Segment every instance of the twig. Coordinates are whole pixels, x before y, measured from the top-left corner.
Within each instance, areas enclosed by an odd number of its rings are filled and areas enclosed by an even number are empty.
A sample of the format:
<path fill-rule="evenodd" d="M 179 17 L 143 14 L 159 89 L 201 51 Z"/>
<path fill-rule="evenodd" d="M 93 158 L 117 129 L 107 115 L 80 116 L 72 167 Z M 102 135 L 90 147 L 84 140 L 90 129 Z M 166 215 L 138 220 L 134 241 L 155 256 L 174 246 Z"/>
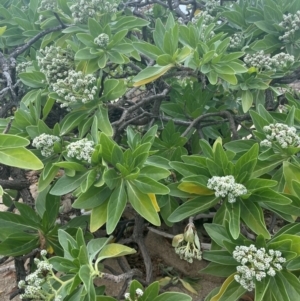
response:
<path fill-rule="evenodd" d="M 118 275 L 114 275 L 107 273 L 101 273 L 101 278 L 113 281 L 113 282 L 118 283 L 131 278 L 135 276 L 137 276 L 141 277 L 142 275 L 141 271 L 137 269 L 133 269 L 125 273 Z"/>
<path fill-rule="evenodd" d="M 36 42 L 41 38 L 48 34 L 52 32 L 58 31 L 62 29 L 63 29 L 63 27 L 62 25 L 58 25 L 58 26 L 51 28 L 45 30 L 39 33 L 31 39 L 28 42 L 14 50 L 10 55 L 10 58 L 16 58 L 16 57 L 24 52 Z"/>
<path fill-rule="evenodd" d="M 213 113 L 209 113 L 202 115 L 201 115 L 192 121 L 188 127 L 181 136 L 183 137 L 187 136 L 190 131 L 193 127 L 196 127 L 199 122 L 209 117 L 214 116 L 218 116 L 223 118 L 227 118 L 229 122 L 230 128 L 232 132 L 232 136 L 233 140 L 234 140 L 238 139 L 238 135 L 237 130 L 235 125 L 235 121 L 233 117 L 230 112 L 226 111 L 220 111 L 222 112 Z"/>
<path fill-rule="evenodd" d="M 11 117 L 8 123 L 3 131 L 3 134 L 7 134 L 9 131 L 11 127 L 13 121 L 13 117 L 12 119 Z"/>

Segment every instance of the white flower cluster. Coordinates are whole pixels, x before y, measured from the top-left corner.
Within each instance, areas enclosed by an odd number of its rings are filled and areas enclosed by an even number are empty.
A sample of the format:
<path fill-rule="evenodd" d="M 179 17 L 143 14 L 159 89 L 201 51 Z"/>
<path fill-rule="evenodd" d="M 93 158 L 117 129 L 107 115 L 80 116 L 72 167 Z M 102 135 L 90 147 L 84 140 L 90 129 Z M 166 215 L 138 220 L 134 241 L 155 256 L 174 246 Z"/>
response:
<path fill-rule="evenodd" d="M 72 13 L 72 15 L 75 23 L 86 23 L 88 20 L 88 18 L 92 18 L 96 16 L 97 14 L 110 13 L 115 13 L 117 10 L 118 4 L 116 3 L 110 3 L 109 1 L 105 0 L 77 0 L 76 3 L 69 7 Z"/>
<path fill-rule="evenodd" d="M 227 176 L 218 177 L 220 176 L 214 176 L 210 179 L 208 181 L 207 187 L 210 189 L 215 191 L 215 196 L 224 198 L 228 195 L 228 203 L 232 203 L 236 202 L 236 197 L 247 194 L 247 190 L 245 186 L 241 184 L 235 183 L 235 178 L 231 175 Z"/>
<path fill-rule="evenodd" d="M 277 68 L 282 68 L 287 67 L 287 65 L 294 62 L 294 56 L 283 52 L 275 55 L 272 58 L 269 54 L 265 54 L 264 51 L 259 51 L 254 54 L 247 54 L 244 58 L 244 62 L 248 65 L 246 66 L 260 68 L 258 69 L 272 70 L 276 71 Z"/>
<path fill-rule="evenodd" d="M 57 9 L 57 1 L 55 0 L 42 0 L 40 3 L 40 4 L 38 8 L 38 12 L 44 11 L 48 11 L 46 10 L 52 11 Z"/>
<path fill-rule="evenodd" d="M 86 103 L 93 100 L 97 92 L 96 79 L 92 74 L 84 75 L 82 71 L 69 70 L 65 79 L 58 79 L 53 85 L 53 91 L 55 91 L 61 99 L 57 99 L 57 102 L 61 103 L 61 107 L 69 107 L 70 104 L 78 102 Z"/>
<path fill-rule="evenodd" d="M 203 21 L 201 25 L 201 31 L 200 40 L 205 40 L 205 38 L 204 34 L 206 29 L 210 24 L 214 23 L 215 19 L 215 18 L 208 13 L 209 12 L 203 11 L 198 14 L 192 19 L 192 23 L 197 24 L 200 18 L 202 17 L 203 19 Z M 214 31 L 211 31 L 210 34 L 210 38 L 214 36 L 215 35 Z"/>
<path fill-rule="evenodd" d="M 244 43 L 244 37 L 242 32 L 241 32 L 233 34 L 230 38 L 230 41 L 229 48 L 233 49 L 242 48 L 242 47 Z"/>
<path fill-rule="evenodd" d="M 18 288 L 24 289 L 24 293 L 20 296 L 22 300 L 23 299 L 30 298 L 34 300 L 44 300 L 46 299 L 42 289 L 42 284 L 44 284 L 46 280 L 47 276 L 50 271 L 52 271 L 52 265 L 50 264 L 46 261 L 41 261 L 38 259 L 36 257 L 34 261 L 37 266 L 37 269 L 32 273 L 27 276 L 26 276 L 25 280 L 26 281 L 22 280 L 18 283 Z"/>
<path fill-rule="evenodd" d="M 16 69 L 17 73 L 27 72 L 26 71 L 27 67 L 31 67 L 32 65 L 32 61 L 27 61 L 29 62 L 21 62 L 17 64 Z"/>
<path fill-rule="evenodd" d="M 51 156 L 54 152 L 53 147 L 55 142 L 61 141 L 60 140 L 60 138 L 56 136 L 43 133 L 43 134 L 34 138 L 32 144 L 35 148 L 40 149 L 41 151 L 42 156 L 47 157 Z"/>
<path fill-rule="evenodd" d="M 136 288 L 136 298 L 133 300 L 130 298 L 130 293 L 125 293 L 124 297 L 125 299 L 126 300 L 131 301 L 136 301 L 140 298 L 139 297 L 143 296 L 144 293 L 143 290 L 142 290 L 138 288 L 137 290 Z"/>
<path fill-rule="evenodd" d="M 207 13 L 212 13 L 216 8 L 220 6 L 220 0 L 208 0 L 207 2 L 206 0 L 205 7 L 205 11 L 209 12 Z"/>
<path fill-rule="evenodd" d="M 266 139 L 260 142 L 260 145 L 263 146 L 268 147 L 272 147 L 272 142 L 278 142 L 281 148 L 288 148 L 289 146 L 300 147 L 300 138 L 297 134 L 296 132 L 296 128 L 287 126 L 286 124 L 278 123 L 274 124 L 270 124 L 269 126 L 264 126 L 263 129 L 266 134 L 267 132 Z"/>
<path fill-rule="evenodd" d="M 74 62 L 73 57 L 68 49 L 66 50 L 53 45 L 49 47 L 45 47 L 45 49 L 41 49 L 40 51 L 43 56 L 38 56 L 37 61 L 41 71 L 45 74 L 50 85 L 54 83 L 59 79 L 62 79 L 66 77 L 69 69 L 73 68 Z"/>
<path fill-rule="evenodd" d="M 268 275 L 273 277 L 276 273 L 276 269 L 278 271 L 282 270 L 282 264 L 287 260 L 282 257 L 280 251 L 275 251 L 271 249 L 267 251 L 263 248 L 257 249 L 252 243 L 249 247 L 243 246 L 237 246 L 233 252 L 233 258 L 242 265 L 237 266 L 237 270 L 238 274 L 235 275 L 234 278 L 241 286 L 251 292 L 255 287 L 254 281 L 260 281 Z"/>
<path fill-rule="evenodd" d="M 298 11 L 294 14 L 292 14 L 290 13 L 286 15 L 284 13 L 283 18 L 284 20 L 280 23 L 278 24 L 283 27 L 285 31 L 283 35 L 279 37 L 279 40 L 283 40 L 285 42 L 293 41 L 294 33 L 300 29 L 300 11 Z"/>
<path fill-rule="evenodd" d="M 172 245 L 175 246 L 175 253 L 179 255 L 181 260 L 182 259 L 183 259 L 190 263 L 194 262 L 193 261 L 193 258 L 199 260 L 203 259 L 202 258 L 202 254 L 201 250 L 200 241 L 195 227 L 193 223 L 189 223 L 186 227 L 184 233 L 185 234 L 181 234 L 177 235 L 173 238 Z"/>
<path fill-rule="evenodd" d="M 94 39 L 94 43 L 101 47 L 103 47 L 103 48 L 107 46 L 109 42 L 109 36 L 107 34 L 103 33 L 102 32 L 99 36 Z"/>
<path fill-rule="evenodd" d="M 87 140 L 87 138 L 85 138 L 71 143 L 67 146 L 67 156 L 73 158 L 75 158 L 79 160 L 84 160 L 90 163 L 91 161 L 91 157 L 94 150 L 93 146 L 95 142 Z"/>

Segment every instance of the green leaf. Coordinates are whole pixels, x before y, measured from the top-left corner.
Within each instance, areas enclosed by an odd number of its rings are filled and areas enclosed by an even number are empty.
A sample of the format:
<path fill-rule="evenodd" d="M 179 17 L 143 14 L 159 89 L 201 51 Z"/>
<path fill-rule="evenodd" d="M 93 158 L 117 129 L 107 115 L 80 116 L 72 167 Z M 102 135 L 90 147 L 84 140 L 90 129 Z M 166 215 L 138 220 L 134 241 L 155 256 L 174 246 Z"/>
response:
<path fill-rule="evenodd" d="M 86 167 L 78 163 L 74 162 L 62 161 L 64 162 L 58 162 L 53 164 L 53 166 L 57 166 L 61 168 L 69 169 L 77 171 L 86 171 Z"/>
<path fill-rule="evenodd" d="M 23 147 L 18 147 L 14 148 L 0 148 L 0 163 L 1 163 L 8 166 L 16 167 L 24 169 L 37 170 L 39 170 L 43 168 L 43 164 L 32 152 L 27 149 Z"/>
<path fill-rule="evenodd" d="M 39 240 L 38 235 L 33 235 L 26 233 L 16 233 L 11 235 L 6 239 L 0 243 L 0 254 L 4 256 L 20 256 L 28 253 L 39 246 Z"/>
<path fill-rule="evenodd" d="M 126 35 L 127 35 L 128 31 L 127 29 L 124 29 L 120 30 L 116 33 L 115 33 L 113 37 L 110 41 L 107 47 L 109 49 L 110 49 L 115 45 L 116 45 L 122 41 Z"/>
<path fill-rule="evenodd" d="M 90 230 L 92 233 L 98 230 L 99 229 L 106 223 L 107 219 L 107 215 L 108 199 L 107 200 L 102 203 L 102 204 L 98 206 L 93 208 L 91 212 L 90 221 Z"/>
<path fill-rule="evenodd" d="M 126 184 L 128 199 L 135 210 L 142 216 L 151 223 L 157 226 L 161 224 L 159 216 L 150 198 L 147 194 L 142 193 L 131 181 L 126 181 Z"/>
<path fill-rule="evenodd" d="M 260 178 L 252 178 L 254 179 L 250 179 L 246 184 L 246 186 L 247 190 L 254 191 L 258 190 L 262 188 L 275 187 L 278 183 L 277 181 L 273 180 L 264 179 Z"/>
<path fill-rule="evenodd" d="M 162 179 L 165 179 L 171 174 L 167 169 L 155 166 L 144 166 L 140 171 L 140 176 L 146 176 L 151 175 L 151 178 L 155 180 L 156 181 L 158 181 Z"/>
<path fill-rule="evenodd" d="M 141 289 L 143 291 L 144 288 L 143 287 L 141 283 L 136 280 L 133 280 L 130 284 L 129 292 L 130 294 L 130 299 L 132 300 L 136 300 L 136 291 L 137 289 Z"/>
<path fill-rule="evenodd" d="M 208 261 L 224 265 L 235 266 L 235 267 L 238 266 L 238 263 L 232 256 L 228 251 L 224 250 L 213 250 L 209 251 L 204 251 L 203 254 L 203 259 L 208 260 Z"/>
<path fill-rule="evenodd" d="M 247 181 L 250 177 L 256 165 L 258 154 L 259 148 L 258 144 L 254 144 L 247 153 L 246 153 L 239 158 L 235 165 L 235 179 L 237 183 L 241 183 Z M 245 175 L 246 172 L 246 177 Z"/>
<path fill-rule="evenodd" d="M 231 204 L 227 202 L 226 205 L 229 215 L 229 229 L 231 236 L 232 234 L 233 239 L 237 239 L 239 237 L 240 231 L 240 203 L 238 200 L 238 202 Z"/>
<path fill-rule="evenodd" d="M 73 208 L 80 209 L 90 209 L 98 206 L 102 204 L 108 199 L 111 194 L 111 190 L 106 186 L 98 187 L 91 186 L 86 192 L 80 194 L 79 196 L 72 205 Z"/>
<path fill-rule="evenodd" d="M 300 168 L 297 166 L 287 161 L 284 161 L 283 164 L 283 172 L 285 180 L 285 183 L 284 192 L 296 195 L 299 197 L 300 196 L 295 193 L 294 185 L 293 187 L 293 181 L 300 183 L 300 176 L 299 171 L 300 173 Z"/>
<path fill-rule="evenodd" d="M 87 249 L 90 263 L 91 265 L 95 257 L 101 250 L 104 246 L 111 242 L 111 241 L 113 237 L 111 236 L 107 238 L 96 238 L 89 241 L 87 245 Z"/>
<path fill-rule="evenodd" d="M 157 57 L 163 54 L 163 52 L 156 46 L 149 43 L 143 42 L 134 42 L 133 45 L 136 50 L 141 53 L 148 56 L 149 57 L 154 60 L 156 60 Z"/>
<path fill-rule="evenodd" d="M 62 257 L 56 256 L 49 258 L 49 263 L 53 265 L 53 268 L 57 271 L 65 273 L 69 273 L 71 269 L 73 271 L 79 270 L 79 268 L 73 261 Z"/>
<path fill-rule="evenodd" d="M 75 54 L 75 55 L 74 59 L 77 60 L 88 60 L 93 59 L 98 57 L 98 55 L 96 54 L 91 54 L 90 49 L 91 48 L 85 48 L 78 50 Z"/>
<path fill-rule="evenodd" d="M 234 280 L 234 274 L 233 274 L 227 278 L 220 289 L 217 295 L 210 299 L 210 301 L 237 301 L 243 295 L 244 295 L 247 290 L 242 287 L 239 283 Z"/>
<path fill-rule="evenodd" d="M 82 265 L 80 268 L 79 272 L 79 276 L 83 283 L 86 291 L 87 291 L 89 298 L 90 301 L 94 301 L 96 300 L 96 296 L 95 289 L 93 282 L 93 277 L 91 277 L 92 271 L 91 271 L 89 266 L 87 265 Z"/>
<path fill-rule="evenodd" d="M 207 274 L 219 277 L 227 277 L 236 272 L 236 266 L 232 265 L 232 266 L 225 265 L 223 264 L 219 264 L 214 262 L 210 262 L 205 268 L 200 271 L 200 273 Z M 232 256 L 231 257 L 232 259 Z"/>
<path fill-rule="evenodd" d="M 288 205 L 292 203 L 292 200 L 287 197 L 268 188 L 261 187 L 263 188 L 259 190 L 257 190 L 250 195 L 249 201 L 257 202 L 274 203 L 278 205 Z"/>
<path fill-rule="evenodd" d="M 266 300 L 264 298 L 265 294 L 269 287 L 270 279 L 268 276 L 267 278 L 260 279 L 262 280 L 260 281 L 255 281 L 255 301 L 262 301 Z"/>
<path fill-rule="evenodd" d="M 189 296 L 185 294 L 176 292 L 166 292 L 161 294 L 151 301 L 192 301 L 192 297 Z"/>
<path fill-rule="evenodd" d="M 283 283 L 284 287 L 285 287 L 291 301 L 293 300 L 297 300 L 298 297 L 299 299 L 300 293 L 300 282 L 298 278 L 295 275 L 288 271 L 284 270 L 283 270 L 278 273 L 278 278 L 281 278 L 281 280 Z"/>
<path fill-rule="evenodd" d="M 111 234 L 115 229 L 118 223 L 125 208 L 127 201 L 127 195 L 125 191 L 124 182 L 125 181 L 121 181 L 121 183 L 116 187 L 111 195 L 108 203 L 107 212 L 107 221 L 106 230 L 108 234 Z"/>
<path fill-rule="evenodd" d="M 144 292 L 142 301 L 151 301 L 155 299 L 158 296 L 159 292 L 159 282 L 157 281 L 152 283 L 146 288 L 146 290 Z"/>
<path fill-rule="evenodd" d="M 100 106 L 96 113 L 96 116 L 98 120 L 98 128 L 108 136 L 113 136 L 113 129 L 109 120 L 108 114 L 108 110 L 106 107 Z"/>
<path fill-rule="evenodd" d="M 15 135 L 5 134 L 1 134 L 0 132 L 0 149 L 3 148 L 11 148 L 24 147 L 30 144 L 30 142 L 29 140 L 19 136 Z"/>
<path fill-rule="evenodd" d="M 77 249 L 78 248 L 76 240 L 69 234 L 65 231 L 61 229 L 59 229 L 58 232 L 58 239 L 60 244 L 63 248 L 64 252 L 64 256 L 65 258 L 73 260 L 75 258 L 71 255 L 69 247 Z"/>
<path fill-rule="evenodd" d="M 175 63 L 174 62 L 174 61 L 171 55 L 169 54 L 165 54 L 158 56 L 156 60 L 157 64 L 161 66 L 165 66 L 171 64 Z"/>
<path fill-rule="evenodd" d="M 170 192 L 169 188 L 162 184 L 156 181 L 149 177 L 145 176 L 139 176 L 135 181 L 134 179 L 134 184 L 142 193 L 146 193 L 146 194 L 150 193 L 159 194 L 167 194 Z"/>
<path fill-rule="evenodd" d="M 184 203 L 179 207 L 169 216 L 168 220 L 171 222 L 178 222 L 186 218 L 195 214 L 205 211 L 213 206 L 218 203 L 219 199 L 213 195 L 214 196 L 204 196 L 196 197 L 191 200 L 189 200 Z"/>
<path fill-rule="evenodd" d="M 59 169 L 59 167 L 57 166 L 55 166 L 50 162 L 46 164 L 40 176 L 38 184 L 38 192 L 41 192 L 48 188 L 50 184 L 58 173 Z"/>
<path fill-rule="evenodd" d="M 246 91 L 242 91 L 242 105 L 243 111 L 244 113 L 248 112 L 251 107 L 252 107 L 253 101 L 253 94 L 248 90 L 244 90 Z"/>
<path fill-rule="evenodd" d="M 244 200 L 246 201 L 241 201 L 241 218 L 250 229 L 258 235 L 262 235 L 265 239 L 270 239 L 270 234 L 266 228 L 265 223 L 263 219 L 263 215 L 261 207 L 260 207 L 255 203 L 254 203 L 249 200 Z"/>
<path fill-rule="evenodd" d="M 94 47 L 95 46 L 94 39 L 91 35 L 84 33 L 80 33 L 76 34 L 77 38 L 86 46 L 90 47 Z"/>
<path fill-rule="evenodd" d="M 83 111 L 77 111 L 67 114 L 66 117 L 62 120 L 61 125 L 60 136 L 62 136 L 68 133 L 72 130 L 77 126 L 78 126 L 80 122 L 87 118 L 87 114 Z"/>
<path fill-rule="evenodd" d="M 28 72 L 19 73 L 19 77 L 24 84 L 32 88 L 43 88 L 47 85 L 46 84 L 47 81 L 45 76 L 44 73 L 36 71 L 31 71 L 33 72 L 27 73 Z"/>
<path fill-rule="evenodd" d="M 87 173 L 85 172 L 79 172 L 73 177 L 69 177 L 65 175 L 58 179 L 58 180 L 52 188 L 50 192 L 53 195 L 58 195 L 58 196 L 66 194 L 73 191 L 74 190 L 79 187 L 81 183 L 85 178 L 87 175 Z"/>
<path fill-rule="evenodd" d="M 126 86 L 123 80 L 111 79 L 107 79 L 104 83 L 104 88 L 103 95 L 101 98 L 101 100 L 106 101 L 114 100 L 118 98 L 124 94 L 126 90 Z M 102 127 L 106 128 L 105 129 L 109 130 L 109 125 L 107 125 Z M 101 114 L 107 114 L 103 111 L 103 107 L 102 110 Z M 99 109 L 100 110 L 101 106 Z"/>

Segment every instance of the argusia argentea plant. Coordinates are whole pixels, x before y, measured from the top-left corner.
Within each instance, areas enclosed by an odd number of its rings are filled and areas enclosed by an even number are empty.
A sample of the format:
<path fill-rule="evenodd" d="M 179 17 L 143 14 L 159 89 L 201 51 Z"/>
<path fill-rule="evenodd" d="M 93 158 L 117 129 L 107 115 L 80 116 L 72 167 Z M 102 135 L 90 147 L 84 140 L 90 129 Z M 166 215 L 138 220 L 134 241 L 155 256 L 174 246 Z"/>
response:
<path fill-rule="evenodd" d="M 297 219 L 300 215 L 299 138 L 300 109 L 297 92 L 287 85 L 299 78 L 300 4 L 298 0 L 195 1 L 190 3 L 174 1 L 158 1 L 50 0 L 7 0 L 0 4 L 0 183 L 2 199 L 8 210 L 0 213 L 0 254 L 4 263 L 12 255 L 15 259 L 21 296 L 33 300 L 125 300 L 137 301 L 192 300 L 188 295 L 172 292 L 163 292 L 154 278 L 151 260 L 142 235 L 146 223 L 157 227 L 158 233 L 164 234 L 160 228 L 162 222 L 171 228 L 177 222 L 183 230 L 173 238 L 174 250 L 183 261 L 204 260 L 211 262 L 200 272 L 227 278 L 221 286 L 213 289 L 205 301 L 236 300 L 245 295 L 254 300 L 299 300 L 299 228 Z M 104 272 L 102 260 L 132 254 L 134 250 L 121 241 L 123 224 L 134 223 L 129 241 L 135 243 L 141 252 L 145 265 L 145 275 L 134 269 L 115 275 Z M 95 279 L 126 280 L 127 288 L 114 297 L 105 296 L 105 288 L 94 284 Z M 29 188 L 34 174 L 38 175 L 37 196 L 33 197 Z M 26 272 L 22 263 L 27 258 L 31 259 L 32 269 Z M 68 210 L 61 199 L 70 196 L 72 203 Z M 209 216 L 207 222 L 198 224 L 197 220 Z M 106 231 L 99 237 L 99 229 Z"/>

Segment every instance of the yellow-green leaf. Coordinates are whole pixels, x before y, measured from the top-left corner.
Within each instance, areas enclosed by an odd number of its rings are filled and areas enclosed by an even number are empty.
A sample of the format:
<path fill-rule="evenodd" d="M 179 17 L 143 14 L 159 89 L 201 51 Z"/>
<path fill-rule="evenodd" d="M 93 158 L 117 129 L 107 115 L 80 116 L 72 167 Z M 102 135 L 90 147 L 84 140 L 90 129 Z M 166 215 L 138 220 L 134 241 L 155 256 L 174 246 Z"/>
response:
<path fill-rule="evenodd" d="M 102 204 L 92 209 L 91 215 L 90 218 L 90 231 L 93 232 L 97 231 L 100 228 L 106 223 L 107 217 L 107 208 L 108 200 Z"/>
<path fill-rule="evenodd" d="M 198 295 L 198 293 L 191 285 L 191 284 L 181 279 L 178 280 L 181 282 L 185 289 L 194 294 Z"/>
<path fill-rule="evenodd" d="M 114 243 L 104 246 L 103 248 L 100 252 L 98 256 L 97 261 L 99 261 L 103 260 L 107 258 L 111 258 L 116 257 L 123 256 L 136 253 L 136 249 L 135 251 L 134 249 L 121 244 Z"/>
<path fill-rule="evenodd" d="M 215 295 L 212 299 L 211 297 L 210 301 L 218 301 L 222 296 L 225 292 L 227 288 L 230 284 L 232 281 L 236 281 L 234 279 L 234 275 L 237 273 L 233 273 L 235 274 L 230 275 L 224 282 L 219 291 L 217 295 Z"/>
<path fill-rule="evenodd" d="M 19 147 L 15 148 L 4 148 L 0 149 L 0 163 L 4 164 L 4 165 L 16 167 L 24 169 L 37 170 L 41 169 L 43 168 L 43 164 L 38 157 L 37 157 L 30 151 L 23 147 Z"/>
<path fill-rule="evenodd" d="M 158 214 L 150 198 L 147 194 L 142 193 L 134 184 L 129 181 L 128 180 L 126 184 L 127 190 L 128 200 L 129 200 L 135 210 L 142 216 L 147 220 L 154 225 L 159 226 L 160 226 L 161 222 Z"/>
<path fill-rule="evenodd" d="M 170 277 L 166 277 L 159 279 L 159 282 L 160 286 L 165 286 L 170 283 L 171 279 Z"/>
<path fill-rule="evenodd" d="M 157 202 L 156 195 L 152 193 L 148 193 L 148 197 L 149 196 L 154 207 L 157 212 L 161 211 L 160 210 L 160 208 Z"/>
<path fill-rule="evenodd" d="M 4 27 L 0 27 L 0 36 L 2 36 L 6 30 L 7 26 L 2 26 Z"/>
<path fill-rule="evenodd" d="M 184 234 L 177 234 L 179 235 L 175 235 L 172 240 L 172 245 L 173 247 L 177 247 L 184 239 Z"/>
<path fill-rule="evenodd" d="M 140 73 L 133 78 L 134 83 L 133 86 L 137 87 L 143 85 L 144 85 L 153 81 L 160 77 L 173 67 L 173 64 L 168 64 L 170 65 L 162 66 L 152 66 L 148 67 L 140 72 Z"/>
<path fill-rule="evenodd" d="M 199 195 L 210 195 L 214 194 L 214 191 L 211 190 L 206 187 L 199 184 L 197 184 L 190 182 L 182 182 L 184 183 L 179 184 L 178 188 L 183 191 L 186 192 Z"/>

